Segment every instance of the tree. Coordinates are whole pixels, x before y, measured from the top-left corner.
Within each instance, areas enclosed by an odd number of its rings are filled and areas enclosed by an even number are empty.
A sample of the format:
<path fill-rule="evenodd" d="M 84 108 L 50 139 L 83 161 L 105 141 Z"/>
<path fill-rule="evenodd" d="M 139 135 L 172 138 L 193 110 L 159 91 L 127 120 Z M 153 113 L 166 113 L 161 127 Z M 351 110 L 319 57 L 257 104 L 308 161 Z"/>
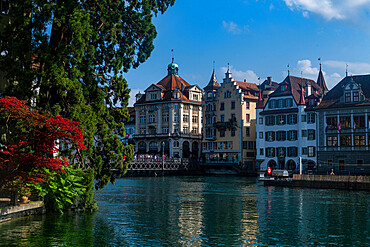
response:
<path fill-rule="evenodd" d="M 64 172 L 64 169 L 70 165 L 66 159 L 59 158 L 54 156 L 59 150 L 57 143 L 68 146 L 68 150 L 81 150 L 86 149 L 83 143 L 83 135 L 78 122 L 71 121 L 59 116 L 55 117 L 48 114 L 42 114 L 35 110 L 32 110 L 21 101 L 13 97 L 0 98 L 0 125 L 3 126 L 1 132 L 6 135 L 5 146 L 0 153 L 0 187 L 9 185 L 15 181 L 20 185 L 31 183 L 35 184 L 47 181 L 49 177 L 45 170 L 55 174 Z"/>
<path fill-rule="evenodd" d="M 129 119 L 127 108 L 129 93 L 127 83 L 122 74 L 132 68 L 136 68 L 149 57 L 154 47 L 153 41 L 157 33 L 152 22 L 153 15 L 164 12 L 175 0 L 57 0 L 11 0 L 10 11 L 11 24 L 7 25 L 1 35 L 1 49 L 0 64 L 8 80 L 7 94 L 27 100 L 34 99 L 38 108 L 45 110 L 49 113 L 62 116 L 79 122 L 84 134 L 84 142 L 88 149 L 79 153 L 79 167 L 85 170 L 89 168 L 94 170 L 96 186 L 100 187 L 114 181 L 115 175 L 124 173 L 133 155 L 133 146 L 124 146 L 120 137 L 124 136 L 123 118 Z M 120 103 L 122 107 L 112 107 Z"/>

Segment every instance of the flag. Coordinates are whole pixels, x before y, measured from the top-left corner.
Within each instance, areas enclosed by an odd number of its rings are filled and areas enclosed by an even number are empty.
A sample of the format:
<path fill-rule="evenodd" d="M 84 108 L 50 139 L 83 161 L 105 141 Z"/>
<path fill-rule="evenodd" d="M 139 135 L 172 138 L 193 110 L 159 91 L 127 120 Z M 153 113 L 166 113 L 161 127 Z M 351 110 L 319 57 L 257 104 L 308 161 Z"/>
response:
<path fill-rule="evenodd" d="M 356 131 L 357 126 L 355 122 L 353 122 L 353 131 Z"/>
<path fill-rule="evenodd" d="M 340 122 L 338 125 L 338 130 L 340 134 L 342 130 L 342 126 Z"/>
<path fill-rule="evenodd" d="M 325 132 L 326 134 L 329 128 L 328 124 L 327 126 L 326 124 Z"/>

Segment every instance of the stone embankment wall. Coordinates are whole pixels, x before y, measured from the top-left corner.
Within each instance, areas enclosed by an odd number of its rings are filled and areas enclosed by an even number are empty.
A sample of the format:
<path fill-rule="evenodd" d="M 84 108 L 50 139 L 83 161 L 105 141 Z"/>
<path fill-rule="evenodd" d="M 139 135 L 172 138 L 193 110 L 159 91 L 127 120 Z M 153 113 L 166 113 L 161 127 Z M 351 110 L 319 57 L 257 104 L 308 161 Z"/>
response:
<path fill-rule="evenodd" d="M 8 206 L 0 208 L 0 223 L 9 220 L 16 218 L 17 218 L 30 215 L 41 214 L 45 213 L 44 203 L 42 201 L 38 201 L 36 202 L 32 202 L 23 204 L 16 206 Z"/>
<path fill-rule="evenodd" d="M 336 189 L 359 190 L 366 190 L 370 191 L 370 176 L 348 176 L 326 175 L 304 175 L 294 174 L 292 179 L 270 180 L 263 183 L 267 186 L 275 186 L 298 187 L 319 188 L 326 189 Z"/>

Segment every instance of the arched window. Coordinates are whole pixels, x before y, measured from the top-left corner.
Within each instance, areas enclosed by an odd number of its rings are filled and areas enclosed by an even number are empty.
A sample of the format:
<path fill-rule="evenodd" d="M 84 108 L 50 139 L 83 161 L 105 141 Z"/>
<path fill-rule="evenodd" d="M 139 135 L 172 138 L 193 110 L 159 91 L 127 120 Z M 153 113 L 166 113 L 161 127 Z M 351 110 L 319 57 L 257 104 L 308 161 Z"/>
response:
<path fill-rule="evenodd" d="M 158 151 L 157 143 L 155 141 L 151 141 L 153 142 L 150 142 L 149 146 L 149 150 L 152 151 Z"/>
<path fill-rule="evenodd" d="M 146 153 L 146 143 L 144 142 L 139 142 L 138 147 L 138 153 Z"/>

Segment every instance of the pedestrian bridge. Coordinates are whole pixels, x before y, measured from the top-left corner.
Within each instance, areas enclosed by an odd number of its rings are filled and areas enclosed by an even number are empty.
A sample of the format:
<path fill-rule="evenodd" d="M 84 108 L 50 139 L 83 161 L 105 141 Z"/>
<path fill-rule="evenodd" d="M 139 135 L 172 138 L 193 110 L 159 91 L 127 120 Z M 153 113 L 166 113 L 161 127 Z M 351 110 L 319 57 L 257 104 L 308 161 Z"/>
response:
<path fill-rule="evenodd" d="M 183 158 L 134 158 L 128 166 L 127 172 L 134 171 L 182 171 L 199 169 L 199 167 L 198 162 Z"/>

